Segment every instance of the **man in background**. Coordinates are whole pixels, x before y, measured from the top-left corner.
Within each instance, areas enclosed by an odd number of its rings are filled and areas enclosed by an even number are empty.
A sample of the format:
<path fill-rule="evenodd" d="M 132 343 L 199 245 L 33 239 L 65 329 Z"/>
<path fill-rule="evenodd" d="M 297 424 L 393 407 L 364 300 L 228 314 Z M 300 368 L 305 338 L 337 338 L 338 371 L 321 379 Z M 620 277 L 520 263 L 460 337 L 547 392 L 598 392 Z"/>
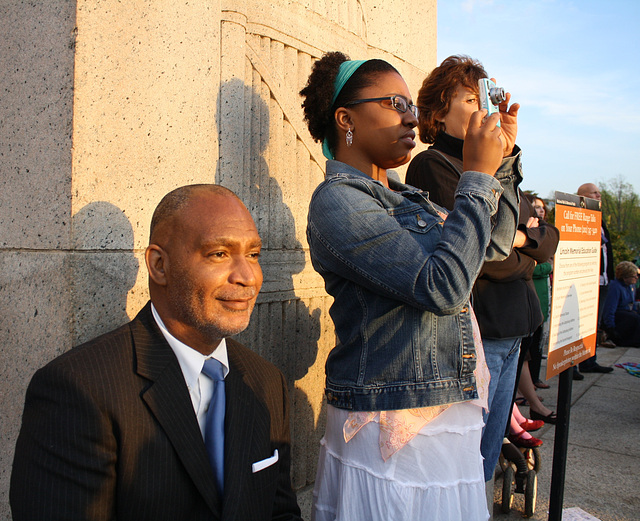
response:
<path fill-rule="evenodd" d="M 601 328 L 602 311 L 607 292 L 609 282 L 615 278 L 614 274 L 613 255 L 609 234 L 605 224 L 604 219 L 602 219 L 601 236 L 601 251 L 599 293 L 598 316 L 597 322 L 598 332 L 597 336 L 599 345 L 606 347 L 615 347 L 614 343 L 603 338 L 604 331 Z M 596 355 L 585 360 L 578 365 L 581 372 L 604 373 L 608 373 L 613 371 L 613 367 L 606 367 L 598 364 Z M 601 201 L 601 194 L 599 189 L 594 183 L 585 183 L 578 188 L 577 195 L 594 199 Z"/>

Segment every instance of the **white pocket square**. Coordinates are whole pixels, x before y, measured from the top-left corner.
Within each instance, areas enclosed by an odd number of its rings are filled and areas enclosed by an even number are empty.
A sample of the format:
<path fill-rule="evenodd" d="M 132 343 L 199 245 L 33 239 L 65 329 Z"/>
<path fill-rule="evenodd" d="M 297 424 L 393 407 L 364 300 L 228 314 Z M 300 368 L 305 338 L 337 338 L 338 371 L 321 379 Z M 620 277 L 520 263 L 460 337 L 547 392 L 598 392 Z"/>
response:
<path fill-rule="evenodd" d="M 252 473 L 256 473 L 276 463 L 279 459 L 279 454 L 277 449 L 275 449 L 273 456 L 270 457 L 252 464 Z"/>

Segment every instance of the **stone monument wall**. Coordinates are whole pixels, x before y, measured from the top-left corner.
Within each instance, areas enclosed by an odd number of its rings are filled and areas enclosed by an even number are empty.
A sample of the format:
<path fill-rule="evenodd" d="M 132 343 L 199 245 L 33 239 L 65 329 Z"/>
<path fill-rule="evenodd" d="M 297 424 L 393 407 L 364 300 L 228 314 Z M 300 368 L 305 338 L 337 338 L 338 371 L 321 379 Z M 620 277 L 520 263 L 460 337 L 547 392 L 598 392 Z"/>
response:
<path fill-rule="evenodd" d="M 396 0 L 373 2 L 362 0 L 198 0 L 186 3 L 173 0 L 45 0 L 39 1 L 5 0 L 0 7 L 0 307 L 0 519 L 9 519 L 8 492 L 12 459 L 27 383 L 36 369 L 74 345 L 112 329 L 131 319 L 148 299 L 144 253 L 151 213 L 163 195 L 179 185 L 213 181 L 235 190 L 253 214 L 264 242 L 263 266 L 265 282 L 249 328 L 239 339 L 279 366 L 288 378 L 292 405 L 293 483 L 302 492 L 315 478 L 318 443 L 324 429 L 323 389 L 324 361 L 335 340 L 328 310 L 332 302 L 311 266 L 305 234 L 307 205 L 314 188 L 322 179 L 325 160 L 303 124 L 299 90 L 304 86 L 313 61 L 329 50 L 341 50 L 354 59 L 380 57 L 392 62 L 406 79 L 415 97 L 424 75 L 436 62 L 436 0 L 421 1 L 419 13 L 407 12 L 407 4 Z"/>

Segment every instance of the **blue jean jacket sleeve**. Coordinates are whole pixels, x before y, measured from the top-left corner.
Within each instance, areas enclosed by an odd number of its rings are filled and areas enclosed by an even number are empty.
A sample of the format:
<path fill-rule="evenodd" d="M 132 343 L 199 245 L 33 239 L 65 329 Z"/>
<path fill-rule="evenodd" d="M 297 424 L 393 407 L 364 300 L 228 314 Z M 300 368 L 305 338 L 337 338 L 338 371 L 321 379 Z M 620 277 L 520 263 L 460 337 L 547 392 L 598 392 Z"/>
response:
<path fill-rule="evenodd" d="M 454 209 L 443 221 L 440 215 L 444 210 L 435 207 L 426 197 L 426 193 L 414 190 L 400 194 L 363 175 L 334 175 L 318 187 L 311 201 L 307 230 L 314 266 L 321 274 L 332 274 L 324 277 L 330 294 L 335 294 L 330 287 L 334 279 L 344 278 L 377 293 L 439 315 L 455 314 L 467 303 L 472 286 L 487 255 L 492 258 L 504 256 L 511 247 L 517 221 L 516 187 L 520 179 L 506 170 L 496 178 L 477 172 L 464 172 L 459 182 Z M 507 195 L 506 200 L 498 204 L 503 191 Z"/>
<path fill-rule="evenodd" d="M 517 154 L 504 158 L 494 178 L 500 182 L 504 190 L 498 204 L 498 210 L 492 218 L 493 228 L 490 242 L 486 252 L 485 261 L 499 261 L 508 257 L 512 249 L 519 218 L 519 208 L 520 200 L 518 187 L 523 178 L 521 166 L 521 152 L 518 148 Z"/>

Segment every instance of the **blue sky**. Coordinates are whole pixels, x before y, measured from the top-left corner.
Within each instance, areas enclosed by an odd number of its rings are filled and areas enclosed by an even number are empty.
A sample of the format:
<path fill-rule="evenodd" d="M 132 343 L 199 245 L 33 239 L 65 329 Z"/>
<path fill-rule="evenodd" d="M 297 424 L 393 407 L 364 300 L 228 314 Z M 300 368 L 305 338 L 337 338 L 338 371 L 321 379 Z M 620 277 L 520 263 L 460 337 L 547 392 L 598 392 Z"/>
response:
<path fill-rule="evenodd" d="M 636 192 L 640 192 L 640 0 L 581 1 L 559 0 L 439 0 L 438 5 L 438 63 L 451 54 L 466 54 L 481 61 L 488 73 L 512 94 L 512 101 L 520 102 L 518 142 L 523 151 L 524 189 L 531 189 L 546 198 L 555 190 L 572 193 L 584 182 L 606 182 L 618 176 L 633 184 Z"/>

